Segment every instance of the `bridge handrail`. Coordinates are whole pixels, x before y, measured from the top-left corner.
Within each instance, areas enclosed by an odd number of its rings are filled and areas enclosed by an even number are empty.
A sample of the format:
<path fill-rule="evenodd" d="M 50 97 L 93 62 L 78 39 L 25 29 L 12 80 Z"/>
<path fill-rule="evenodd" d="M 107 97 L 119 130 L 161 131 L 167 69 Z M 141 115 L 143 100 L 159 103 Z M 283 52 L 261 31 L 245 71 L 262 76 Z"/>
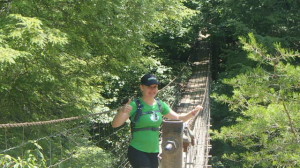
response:
<path fill-rule="evenodd" d="M 82 119 L 99 115 L 106 114 L 109 112 L 114 111 L 112 110 L 108 110 L 108 111 L 96 113 L 86 115 L 71 117 L 58 119 L 52 120 L 39 121 L 31 122 L 16 123 L 0 124 L 0 128 L 8 128 L 21 127 L 25 127 L 41 125 L 45 125 L 59 123 L 69 121 Z"/>

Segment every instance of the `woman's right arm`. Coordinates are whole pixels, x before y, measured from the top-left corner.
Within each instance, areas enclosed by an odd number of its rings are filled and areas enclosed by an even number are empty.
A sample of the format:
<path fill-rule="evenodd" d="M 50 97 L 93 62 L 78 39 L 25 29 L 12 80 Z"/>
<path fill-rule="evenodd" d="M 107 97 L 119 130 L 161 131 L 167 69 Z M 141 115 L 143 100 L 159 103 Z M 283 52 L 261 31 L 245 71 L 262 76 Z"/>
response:
<path fill-rule="evenodd" d="M 112 122 L 112 127 L 116 128 L 117 127 L 121 126 L 122 125 L 126 122 L 127 119 L 129 119 L 131 110 L 132 110 L 132 106 L 130 104 L 131 100 L 129 100 L 124 106 L 120 108 L 118 112 L 114 118 Z"/>

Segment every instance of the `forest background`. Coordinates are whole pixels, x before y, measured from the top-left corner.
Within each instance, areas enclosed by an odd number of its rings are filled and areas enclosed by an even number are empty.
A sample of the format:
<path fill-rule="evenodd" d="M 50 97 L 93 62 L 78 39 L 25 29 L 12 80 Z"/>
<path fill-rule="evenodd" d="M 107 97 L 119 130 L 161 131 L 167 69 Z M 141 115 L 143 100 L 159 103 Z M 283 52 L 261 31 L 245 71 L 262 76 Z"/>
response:
<path fill-rule="evenodd" d="M 35 0 L 0 0 L 0 108 L 1 112 L 0 123 L 10 123 L 47 120 L 90 114 L 117 108 L 127 98 L 138 94 L 138 81 L 142 74 L 155 71 L 165 85 L 178 75 L 183 82 L 190 74 L 190 68 L 180 71 L 184 67 L 188 67 L 188 59 L 193 56 L 193 49 L 201 46 L 202 41 L 208 42 L 211 53 L 212 67 L 212 129 L 213 144 L 211 164 L 215 167 L 300 167 L 300 103 L 300 70 L 299 66 L 300 24 L 300 2 L 296 0 L 205 0 L 160 0 L 144 1 L 122 0 L 90 0 L 84 1 L 66 0 L 39 1 Z M 66 146 L 60 153 L 69 154 L 76 150 L 74 160 L 65 163 L 64 167 L 84 167 L 83 163 L 89 163 L 88 167 L 108 167 L 114 163 L 114 154 L 109 151 L 109 147 L 117 145 L 120 138 L 115 138 L 105 143 L 87 147 L 69 143 L 71 137 L 60 137 L 46 142 L 52 141 L 53 147 L 64 142 Z M 1 154 L 0 165 L 20 167 L 49 167 L 49 152 L 44 146 L 43 142 L 39 143 L 32 142 L 35 150 L 22 154 L 17 150 L 5 155 Z M 48 135 L 61 127 L 72 128 L 71 124 L 62 124 L 56 127 L 34 128 L 30 131 L 1 129 L 0 140 L 1 150 L 10 145 L 22 143 L 24 135 L 29 139 L 36 136 L 34 132 L 39 132 L 39 136 Z M 109 123 L 114 112 L 106 117 L 87 121 L 100 127 L 105 123 Z M 171 93 L 176 89 L 171 87 L 161 99 L 168 101 L 174 100 Z M 81 142 L 87 143 L 92 140 L 77 135 Z M 92 127 L 84 130 L 93 136 Z M 199 38 L 199 32 L 208 38 Z M 13 137 L 8 143 L 6 137 Z"/>

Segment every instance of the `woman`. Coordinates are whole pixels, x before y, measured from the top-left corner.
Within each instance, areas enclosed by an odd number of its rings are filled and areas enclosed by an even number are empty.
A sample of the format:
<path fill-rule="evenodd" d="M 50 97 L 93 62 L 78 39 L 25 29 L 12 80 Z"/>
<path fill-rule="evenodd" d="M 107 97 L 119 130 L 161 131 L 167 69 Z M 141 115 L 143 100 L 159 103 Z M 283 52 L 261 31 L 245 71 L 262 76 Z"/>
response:
<path fill-rule="evenodd" d="M 145 74 L 141 79 L 141 83 L 140 88 L 142 92 L 142 97 L 137 99 L 134 101 L 129 100 L 119 111 L 115 117 L 112 123 L 112 127 L 118 127 L 122 125 L 129 119 L 131 120 L 132 139 L 129 146 L 127 155 L 130 163 L 133 168 L 158 168 L 159 139 L 159 128 L 163 120 L 163 116 L 169 119 L 181 120 L 185 122 L 195 116 L 203 107 L 199 105 L 193 110 L 187 113 L 180 115 L 175 112 L 164 102 L 160 100 L 155 98 L 158 92 L 158 85 L 160 84 L 155 75 L 151 74 Z"/>

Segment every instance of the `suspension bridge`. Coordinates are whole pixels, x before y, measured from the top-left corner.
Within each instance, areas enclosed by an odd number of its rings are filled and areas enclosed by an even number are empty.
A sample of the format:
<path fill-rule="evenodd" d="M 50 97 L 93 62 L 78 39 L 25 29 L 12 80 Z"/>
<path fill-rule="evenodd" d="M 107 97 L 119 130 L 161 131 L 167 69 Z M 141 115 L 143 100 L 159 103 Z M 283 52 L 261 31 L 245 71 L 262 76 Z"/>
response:
<path fill-rule="evenodd" d="M 57 167 L 61 168 L 68 167 L 98 167 L 119 168 L 131 168 L 126 157 L 126 152 L 130 137 L 130 133 L 128 123 L 119 128 L 112 128 L 110 123 L 113 117 L 116 113 L 116 110 L 108 110 L 102 112 L 94 113 L 89 115 L 72 117 L 46 121 L 0 124 L 0 137 L 2 140 L 0 143 L 0 166 L 5 167 L 30 167 L 30 165 L 39 165 L 36 167 Z M 210 142 L 209 130 L 210 126 L 210 103 L 209 99 L 210 85 L 210 57 L 209 49 L 205 48 L 206 45 L 200 43 L 201 47 L 194 49 L 193 55 L 188 66 L 191 66 L 193 74 L 185 85 L 173 93 L 168 93 L 166 88 L 178 85 L 176 78 L 160 91 L 159 95 L 165 94 L 180 95 L 180 100 L 175 100 L 172 102 L 168 102 L 174 110 L 179 113 L 183 113 L 191 111 L 196 105 L 201 105 L 205 108 L 200 114 L 184 125 L 194 133 L 190 138 L 190 142 L 182 154 L 182 168 L 202 168 L 211 167 L 209 164 L 209 151 L 211 147 Z"/>

